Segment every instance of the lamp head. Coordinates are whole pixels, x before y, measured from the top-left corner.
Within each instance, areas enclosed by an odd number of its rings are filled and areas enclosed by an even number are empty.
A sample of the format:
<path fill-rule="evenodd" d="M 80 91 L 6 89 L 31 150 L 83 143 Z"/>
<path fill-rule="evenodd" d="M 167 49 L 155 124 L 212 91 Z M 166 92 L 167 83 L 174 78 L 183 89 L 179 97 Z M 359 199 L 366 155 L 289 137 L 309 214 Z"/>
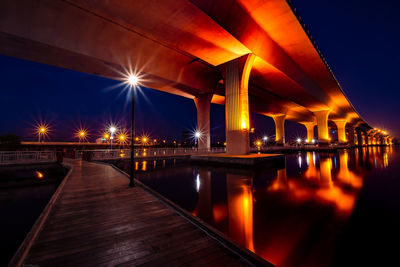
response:
<path fill-rule="evenodd" d="M 111 134 L 112 132 L 112 134 L 115 133 L 117 131 L 116 127 L 112 126 L 111 126 L 109 130 Z"/>
<path fill-rule="evenodd" d="M 139 82 L 139 78 L 135 75 L 134 74 L 130 74 L 128 78 L 128 83 L 132 86 L 137 86 Z"/>
<path fill-rule="evenodd" d="M 196 131 L 194 135 L 196 138 L 200 138 L 201 136 L 201 132 L 200 131 Z"/>

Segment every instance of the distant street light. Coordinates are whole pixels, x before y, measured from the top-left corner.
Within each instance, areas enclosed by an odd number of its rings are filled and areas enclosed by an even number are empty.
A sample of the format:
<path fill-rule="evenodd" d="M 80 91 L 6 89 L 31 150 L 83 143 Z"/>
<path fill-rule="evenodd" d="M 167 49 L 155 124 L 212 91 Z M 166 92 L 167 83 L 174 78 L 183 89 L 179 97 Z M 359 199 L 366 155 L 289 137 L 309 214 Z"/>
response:
<path fill-rule="evenodd" d="M 36 126 L 36 132 L 38 136 L 38 141 L 40 144 L 41 138 L 43 142 L 45 136 L 48 134 L 49 128 L 46 124 L 40 124 Z"/>
<path fill-rule="evenodd" d="M 112 126 L 110 127 L 110 131 L 113 135 L 117 130 L 116 127 Z"/>
<path fill-rule="evenodd" d="M 195 135 L 196 139 L 199 139 L 201 136 L 201 132 L 197 131 L 196 130 Z"/>
<path fill-rule="evenodd" d="M 143 144 L 147 143 L 147 138 L 145 137 L 142 138 L 142 142 Z"/>
<path fill-rule="evenodd" d="M 118 129 L 114 126 L 110 126 L 109 131 L 111 135 L 110 138 L 110 148 L 112 151 L 112 146 L 113 142 L 114 134 L 117 130 Z"/>
<path fill-rule="evenodd" d="M 198 149 L 198 140 L 201 138 L 202 134 L 199 130 L 196 130 L 194 134 L 195 143 L 195 147 L 197 144 L 197 151 Z"/>
<path fill-rule="evenodd" d="M 135 171 L 134 164 L 134 147 L 135 119 L 135 101 L 136 87 L 139 86 L 139 78 L 138 76 L 134 74 L 130 74 L 128 77 L 127 81 L 130 86 L 132 90 L 131 103 L 131 154 L 130 175 L 130 181 L 129 185 L 130 187 L 134 187 L 135 186 L 134 181 L 134 169 Z"/>
<path fill-rule="evenodd" d="M 80 129 L 77 131 L 75 136 L 78 138 L 80 144 L 81 141 L 85 141 L 87 137 L 87 131 L 84 129 Z"/>

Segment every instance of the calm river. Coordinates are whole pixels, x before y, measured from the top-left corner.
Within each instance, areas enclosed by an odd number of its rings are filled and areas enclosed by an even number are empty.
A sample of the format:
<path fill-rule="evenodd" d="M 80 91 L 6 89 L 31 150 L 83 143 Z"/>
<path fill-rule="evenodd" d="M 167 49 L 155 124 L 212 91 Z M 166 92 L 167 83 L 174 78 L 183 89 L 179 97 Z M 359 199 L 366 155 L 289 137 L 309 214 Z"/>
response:
<path fill-rule="evenodd" d="M 219 230 L 239 244 L 278 266 L 335 266 L 396 265 L 399 250 L 400 204 L 400 147 L 373 147 L 360 149 L 342 150 L 332 153 L 305 152 L 286 156 L 286 168 L 259 168 L 252 170 L 197 166 L 182 162 L 164 161 L 137 162 L 137 178 L 172 201 Z M 127 166 L 119 166 L 127 171 Z"/>

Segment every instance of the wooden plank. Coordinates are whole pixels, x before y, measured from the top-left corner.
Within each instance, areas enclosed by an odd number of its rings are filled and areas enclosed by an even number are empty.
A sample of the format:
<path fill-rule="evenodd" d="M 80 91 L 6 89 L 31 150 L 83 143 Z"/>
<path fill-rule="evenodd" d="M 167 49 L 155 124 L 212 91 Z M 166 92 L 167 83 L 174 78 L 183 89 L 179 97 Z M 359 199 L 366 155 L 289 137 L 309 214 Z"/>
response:
<path fill-rule="evenodd" d="M 172 266 L 181 265 L 222 265 L 226 262 L 230 266 L 243 266 L 245 262 L 163 204 L 155 197 L 140 187 L 129 188 L 127 178 L 108 165 L 76 161 L 69 161 L 73 168 L 72 172 L 59 197 L 54 205 L 28 253 L 24 263 L 45 266 L 97 266 L 168 265 Z"/>

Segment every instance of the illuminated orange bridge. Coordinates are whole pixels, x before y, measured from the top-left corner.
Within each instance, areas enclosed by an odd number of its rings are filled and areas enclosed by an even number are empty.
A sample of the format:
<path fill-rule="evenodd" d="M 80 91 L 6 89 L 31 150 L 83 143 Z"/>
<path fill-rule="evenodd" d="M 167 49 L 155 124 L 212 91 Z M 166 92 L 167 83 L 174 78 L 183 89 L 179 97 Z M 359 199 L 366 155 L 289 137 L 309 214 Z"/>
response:
<path fill-rule="evenodd" d="M 226 105 L 226 130 L 227 152 L 231 154 L 249 154 L 249 111 L 273 117 L 276 128 L 276 143 L 285 144 L 284 125 L 286 119 L 303 124 L 307 130 L 307 142 L 311 143 L 315 139 L 321 144 L 330 144 L 329 127 L 337 127 L 339 143 L 354 145 L 391 144 L 391 138 L 386 132 L 375 129 L 362 119 L 350 102 L 289 1 L 281 0 L 219 0 L 111 1 L 45 0 L 41 1 L 23 0 L 5 0 L 0 2 L 0 53 L 6 55 L 49 64 L 115 79 L 120 77 L 118 72 L 132 67 L 144 76 L 143 86 L 194 99 L 197 109 L 197 128 L 205 134 L 199 144 L 199 148 L 210 148 L 210 103 Z M 314 126 L 318 129 L 318 136 L 314 138 Z"/>

